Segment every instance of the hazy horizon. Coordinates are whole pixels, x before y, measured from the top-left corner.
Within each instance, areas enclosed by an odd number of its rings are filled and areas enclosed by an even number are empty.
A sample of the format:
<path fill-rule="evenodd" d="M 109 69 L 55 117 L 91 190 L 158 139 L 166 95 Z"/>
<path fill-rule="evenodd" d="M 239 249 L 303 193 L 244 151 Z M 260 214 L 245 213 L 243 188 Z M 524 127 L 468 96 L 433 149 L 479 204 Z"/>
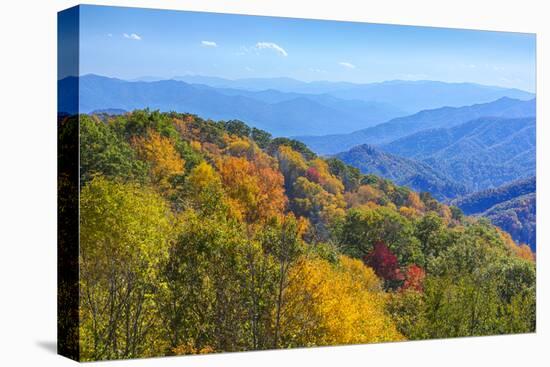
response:
<path fill-rule="evenodd" d="M 81 6 L 80 18 L 81 56 L 81 75 L 90 73 L 128 80 L 150 76 L 165 79 L 186 75 L 214 76 L 230 80 L 254 78 L 289 78 L 306 82 L 316 81 L 347 82 L 362 84 L 397 80 L 416 81 L 428 80 L 455 83 L 470 83 L 507 88 L 515 88 L 534 93 L 536 88 L 536 38 L 534 34 L 350 22 L 211 13 L 95 6 Z"/>
<path fill-rule="evenodd" d="M 107 75 L 94 72 L 89 72 L 81 75 L 79 77 L 95 76 L 122 80 L 128 82 L 148 82 L 174 80 L 184 82 L 188 84 L 201 84 L 188 82 L 178 79 L 185 77 L 193 77 L 210 78 L 230 81 L 257 80 L 284 80 L 290 80 L 302 83 L 310 84 L 319 83 L 346 83 L 358 85 L 393 83 L 403 82 L 420 83 L 425 82 L 453 84 L 467 84 L 478 85 L 483 87 L 509 89 L 515 89 L 536 95 L 536 91 L 532 91 L 520 88 L 497 85 L 484 84 L 475 82 L 461 81 L 448 81 L 428 79 L 418 79 L 414 80 L 400 79 L 384 80 L 368 82 L 357 82 L 341 80 L 325 80 L 321 79 L 308 81 L 286 76 L 260 77 L 228 78 L 216 75 L 192 74 L 173 75 L 168 77 L 151 75 L 144 75 L 130 78 L 113 75 Z M 73 75 L 67 75 L 63 77 L 75 76 Z"/>

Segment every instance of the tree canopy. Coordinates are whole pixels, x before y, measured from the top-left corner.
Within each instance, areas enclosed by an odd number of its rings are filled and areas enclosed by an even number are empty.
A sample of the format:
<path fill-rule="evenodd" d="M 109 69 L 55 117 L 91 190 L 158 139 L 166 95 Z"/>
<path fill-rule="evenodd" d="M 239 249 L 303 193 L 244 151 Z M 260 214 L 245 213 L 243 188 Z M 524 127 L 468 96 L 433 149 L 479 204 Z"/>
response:
<path fill-rule="evenodd" d="M 365 175 L 335 158 L 316 157 L 304 144 L 288 138 L 277 138 L 237 120 L 216 122 L 188 114 L 140 110 L 117 116 L 82 115 L 80 127 L 80 219 L 80 351 L 82 360 L 109 359 L 390 341 L 535 331 L 536 318 L 535 287 L 535 257 L 528 247 L 516 245 L 510 236 L 482 219 L 464 215 L 458 209 L 374 175 Z"/>

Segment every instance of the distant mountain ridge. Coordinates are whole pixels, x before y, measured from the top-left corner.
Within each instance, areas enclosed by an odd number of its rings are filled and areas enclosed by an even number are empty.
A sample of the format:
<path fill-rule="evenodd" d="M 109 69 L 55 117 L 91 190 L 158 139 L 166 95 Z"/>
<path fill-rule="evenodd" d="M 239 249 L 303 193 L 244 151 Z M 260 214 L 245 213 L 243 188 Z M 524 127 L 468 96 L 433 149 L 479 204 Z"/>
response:
<path fill-rule="evenodd" d="M 408 158 L 422 161 L 453 180 L 462 184 L 471 192 L 499 186 L 511 181 L 535 175 L 536 166 L 535 162 L 536 138 L 536 121 L 534 117 L 510 119 L 506 118 L 487 117 L 473 120 L 451 128 L 426 130 L 405 137 L 380 147 L 383 151 Z"/>
<path fill-rule="evenodd" d="M 494 206 L 479 215 L 487 218 L 495 225 L 501 228 L 510 234 L 515 241 L 519 243 L 526 243 L 536 253 L 536 193 L 529 193 Z"/>
<path fill-rule="evenodd" d="M 360 145 L 336 155 L 345 162 L 358 168 L 365 173 L 375 173 L 420 191 L 427 191 L 439 199 L 448 199 L 477 191 L 500 186 L 512 181 L 533 176 L 536 171 L 536 119 L 532 117 L 512 119 L 487 117 L 477 119 L 446 129 L 431 129 L 422 131 L 380 146 Z M 413 181 L 415 171 L 419 175 Z"/>
<path fill-rule="evenodd" d="M 423 130 L 439 128 L 449 128 L 482 117 L 500 117 L 515 118 L 536 116 L 536 99 L 525 101 L 504 97 L 492 102 L 460 107 L 445 107 L 429 110 L 424 110 L 415 114 L 404 117 L 399 117 L 381 124 L 347 134 L 336 134 L 324 136 L 298 136 L 297 139 L 303 142 L 318 154 L 333 154 L 350 149 L 354 146 L 364 144 L 383 145 Z"/>
<path fill-rule="evenodd" d="M 367 84 L 357 84 L 345 82 L 303 82 L 288 78 L 244 79 L 234 81 L 213 77 L 178 77 L 168 80 L 158 80 L 154 77 L 144 77 L 144 81 L 129 81 L 90 74 L 78 78 L 79 91 L 80 103 L 80 112 L 88 112 L 104 109 L 118 109 L 129 110 L 148 107 L 165 111 L 191 112 L 205 118 L 220 119 L 239 119 L 279 136 L 340 134 L 367 128 L 426 107 L 459 105 L 469 101 L 478 102 L 505 96 L 520 98 L 532 97 L 530 93 L 518 90 L 464 83 L 449 83 L 425 81 L 396 81 Z M 70 83 L 70 77 L 59 81 L 60 85 Z M 416 101 L 418 105 L 412 106 L 406 101 Z M 64 109 L 62 97 L 59 108 Z M 59 88 L 65 92 L 69 88 Z"/>
<path fill-rule="evenodd" d="M 506 185 L 493 189 L 486 190 L 474 193 L 451 201 L 450 204 L 455 205 L 462 209 L 465 214 L 482 216 L 488 218 L 496 225 L 511 234 L 513 239 L 520 243 L 526 243 L 536 252 L 536 178 L 534 176 L 527 179 L 515 181 Z"/>
<path fill-rule="evenodd" d="M 453 200 L 450 203 L 461 208 L 464 213 L 468 215 L 482 213 L 494 206 L 518 197 L 536 192 L 536 177 L 533 176 L 526 179 L 518 180 L 499 187 L 476 192 Z"/>
<path fill-rule="evenodd" d="M 269 103 L 279 103 L 292 100 L 311 100 L 324 106 L 336 109 L 342 111 L 361 122 L 357 127 L 362 128 L 369 126 L 373 126 L 378 123 L 387 121 L 394 118 L 407 115 L 407 113 L 392 105 L 380 102 L 373 102 L 356 99 L 343 99 L 337 98 L 327 93 L 321 94 L 310 94 L 290 92 L 284 92 L 274 89 L 255 91 L 227 88 L 217 88 L 216 91 L 229 96 L 243 96 Z M 200 84 L 193 84 L 197 87 L 203 86 Z M 347 122 L 347 126 L 351 125 Z"/>
<path fill-rule="evenodd" d="M 218 88 L 231 88 L 257 91 L 273 89 L 283 92 L 288 92 L 314 94 L 328 94 L 341 99 L 352 99 L 383 103 L 395 106 L 409 113 L 413 113 L 426 109 L 431 109 L 443 106 L 449 106 L 454 107 L 489 102 L 505 96 L 525 100 L 534 98 L 534 94 L 517 89 L 483 85 L 472 83 L 458 83 L 424 80 L 411 81 L 405 80 L 394 80 L 381 82 L 363 83 L 319 81 L 305 82 L 286 77 L 272 78 L 249 78 L 232 80 L 223 78 L 194 75 L 174 76 L 173 79 L 195 84 L 203 84 Z"/>
<path fill-rule="evenodd" d="M 382 151 L 372 146 L 366 145 L 361 145 L 355 147 L 348 151 L 337 154 L 336 157 L 340 159 L 344 162 L 357 168 L 364 174 L 374 174 L 391 180 L 400 185 L 407 186 L 417 191 L 432 193 L 434 197 L 440 200 L 444 200 L 466 194 L 467 191 L 465 187 L 459 183 L 455 182 L 444 174 L 434 169 L 425 163 L 393 155 Z"/>
<path fill-rule="evenodd" d="M 232 90 L 222 90 L 202 85 L 189 84 L 183 81 L 169 80 L 145 82 L 133 82 L 93 75 L 87 75 L 79 78 L 80 112 L 90 112 L 96 110 L 114 109 L 131 110 L 147 107 L 164 111 L 172 111 L 193 113 L 205 118 L 218 119 L 239 119 L 278 136 L 287 136 L 305 132 L 314 133 L 328 133 L 336 131 L 349 131 L 361 126 L 368 126 L 403 113 L 392 107 L 381 104 L 361 101 L 343 101 L 331 96 L 318 96 L 298 95 L 282 96 L 280 92 L 264 92 L 259 96 L 255 96 L 253 92 L 239 92 Z M 70 77 L 59 81 L 60 84 L 76 84 Z M 265 101 L 269 93 L 279 98 L 269 103 Z M 62 111 L 65 106 L 59 105 Z M 68 90 L 63 87 L 59 90 Z"/>

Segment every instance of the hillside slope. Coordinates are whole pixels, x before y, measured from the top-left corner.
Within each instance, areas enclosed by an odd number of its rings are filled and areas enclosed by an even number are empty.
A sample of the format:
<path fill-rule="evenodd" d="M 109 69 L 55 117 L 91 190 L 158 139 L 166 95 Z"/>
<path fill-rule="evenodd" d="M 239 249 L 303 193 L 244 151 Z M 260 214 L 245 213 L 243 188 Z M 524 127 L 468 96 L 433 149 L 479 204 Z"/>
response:
<path fill-rule="evenodd" d="M 536 250 L 536 194 L 533 193 L 524 195 L 497 205 L 479 215 L 488 218 L 495 225 L 509 233 L 516 242 L 528 244 L 534 253 Z"/>
<path fill-rule="evenodd" d="M 493 102 L 460 107 L 445 107 L 429 110 L 425 110 L 409 116 L 397 118 L 379 125 L 347 134 L 336 134 L 325 136 L 300 136 L 296 138 L 303 142 L 319 154 L 333 154 L 347 150 L 354 146 L 362 144 L 380 145 L 387 144 L 393 141 L 424 130 L 439 128 L 450 128 L 478 118 L 490 116 L 495 117 L 518 118 L 536 116 L 536 99 L 525 101 L 508 98 L 502 98 Z"/>
<path fill-rule="evenodd" d="M 535 174 L 536 126 L 535 118 L 506 119 L 500 118 L 479 118 L 449 129 L 440 129 L 426 130 L 395 141 L 380 147 L 383 151 L 408 158 L 422 161 L 454 180 L 466 186 L 470 192 L 482 190 L 493 187 L 497 187 L 511 181 L 528 177 Z"/>
<path fill-rule="evenodd" d="M 60 165 L 60 193 L 73 184 L 79 192 L 81 273 L 74 285 L 87 295 L 79 310 L 82 360 L 112 359 L 360 343 L 527 332 L 536 330 L 536 262 L 530 248 L 517 246 L 510 237 L 486 221 L 471 217 L 432 198 L 373 175 L 364 175 L 339 160 L 319 157 L 295 140 L 275 138 L 235 120 L 214 122 L 190 114 L 162 113 L 146 109 L 111 116 L 105 113 L 98 115 L 59 116 L 60 157 L 79 151 L 79 170 L 70 163 Z M 134 342 L 136 352 L 112 346 L 127 342 L 129 322 L 141 335 Z M 73 196 L 60 195 L 59 210 L 63 214 L 73 207 Z M 72 292 L 60 292 L 60 305 L 71 304 Z M 61 236 L 60 251 L 74 249 L 74 243 Z M 61 227 L 70 227 L 74 219 L 61 215 Z M 117 283 L 123 291 L 113 291 L 113 278 Z"/>
<path fill-rule="evenodd" d="M 521 196 L 537 192 L 536 191 L 536 177 L 534 176 L 527 179 L 518 180 L 503 186 L 496 188 L 481 191 L 458 198 L 451 201 L 452 205 L 455 205 L 461 208 L 464 213 L 468 215 L 473 214 L 478 214 L 486 211 L 494 206 Z"/>
<path fill-rule="evenodd" d="M 378 175 L 396 182 L 397 184 L 409 187 L 416 191 L 429 192 L 435 197 L 441 200 L 458 196 L 466 193 L 466 188 L 462 185 L 450 179 L 425 163 L 397 156 L 383 152 L 369 145 L 360 145 L 348 151 L 337 154 L 336 157 L 340 159 L 344 162 L 359 169 L 363 174 L 373 174 Z"/>
<path fill-rule="evenodd" d="M 522 243 L 526 243 L 534 250 L 536 250 L 536 179 L 534 176 L 524 180 L 519 180 L 495 189 L 486 190 L 474 193 L 451 201 L 450 204 L 455 205 L 462 209 L 465 214 L 481 216 L 489 218 L 492 223 L 500 227 L 512 235 L 513 240 Z"/>

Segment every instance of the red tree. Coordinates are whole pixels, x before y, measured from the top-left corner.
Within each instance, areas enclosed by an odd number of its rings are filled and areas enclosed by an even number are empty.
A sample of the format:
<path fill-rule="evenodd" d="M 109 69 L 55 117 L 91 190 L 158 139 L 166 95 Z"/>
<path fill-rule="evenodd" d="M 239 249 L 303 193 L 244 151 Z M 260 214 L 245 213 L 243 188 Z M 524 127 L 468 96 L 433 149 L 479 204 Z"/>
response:
<path fill-rule="evenodd" d="M 411 289 L 419 292 L 423 292 L 423 282 L 426 275 L 424 270 L 419 266 L 415 264 L 411 264 L 407 269 L 407 273 L 406 274 L 404 283 L 401 289 L 404 290 Z"/>
<path fill-rule="evenodd" d="M 315 167 L 309 167 L 306 172 L 306 178 L 311 181 L 316 183 L 320 183 L 320 175 L 318 171 Z"/>
<path fill-rule="evenodd" d="M 368 255 L 364 257 L 364 261 L 368 266 L 372 267 L 377 275 L 388 282 L 402 281 L 404 278 L 400 270 L 397 258 L 387 246 L 381 241 L 376 242 L 372 251 Z"/>

